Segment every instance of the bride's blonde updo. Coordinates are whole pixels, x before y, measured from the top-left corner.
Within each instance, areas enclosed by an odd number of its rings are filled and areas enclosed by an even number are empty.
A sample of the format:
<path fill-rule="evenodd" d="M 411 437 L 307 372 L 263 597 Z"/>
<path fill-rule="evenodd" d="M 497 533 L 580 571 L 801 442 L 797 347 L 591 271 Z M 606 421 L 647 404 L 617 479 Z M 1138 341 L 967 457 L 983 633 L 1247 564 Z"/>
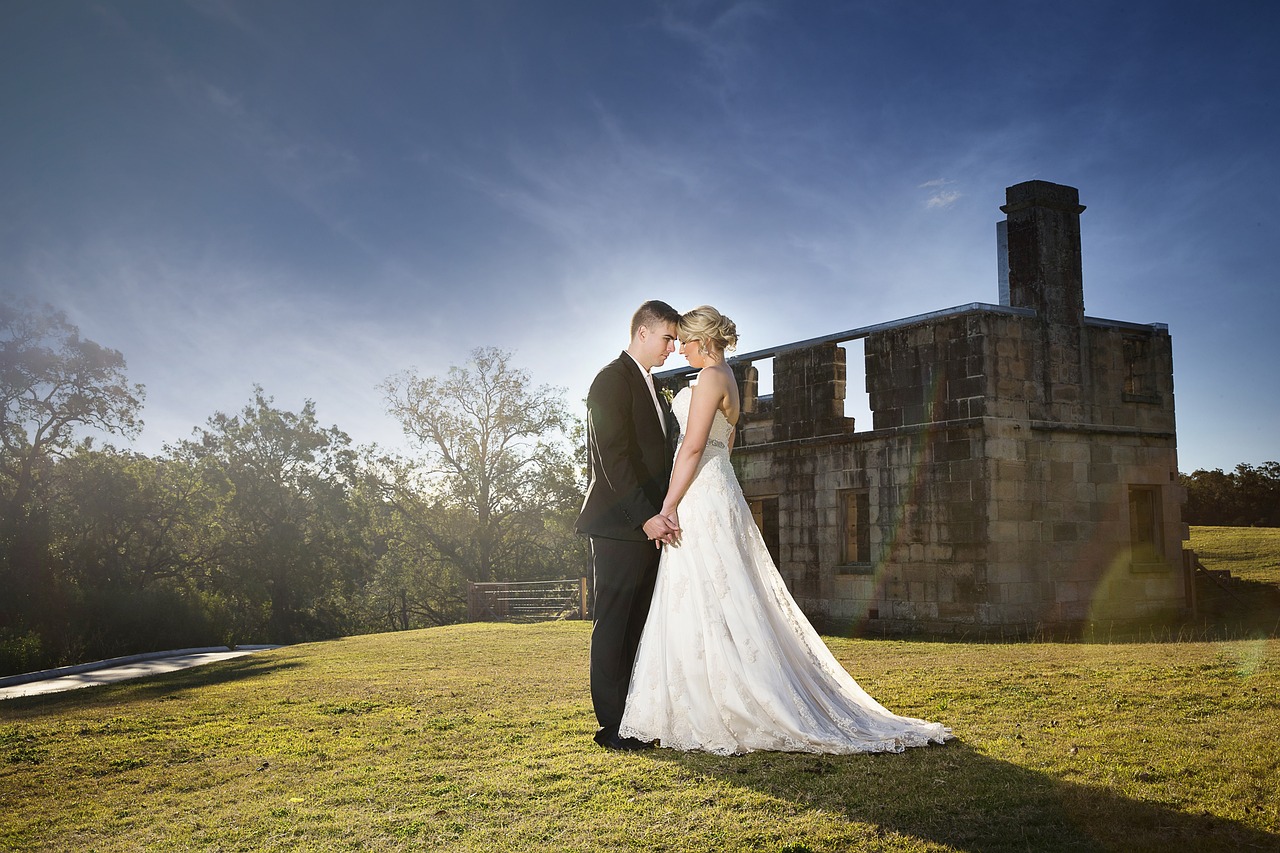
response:
<path fill-rule="evenodd" d="M 702 305 L 682 315 L 678 324 L 678 335 L 681 341 L 697 340 L 704 343 L 717 352 L 731 351 L 736 348 L 737 340 L 736 324 L 712 306 Z"/>

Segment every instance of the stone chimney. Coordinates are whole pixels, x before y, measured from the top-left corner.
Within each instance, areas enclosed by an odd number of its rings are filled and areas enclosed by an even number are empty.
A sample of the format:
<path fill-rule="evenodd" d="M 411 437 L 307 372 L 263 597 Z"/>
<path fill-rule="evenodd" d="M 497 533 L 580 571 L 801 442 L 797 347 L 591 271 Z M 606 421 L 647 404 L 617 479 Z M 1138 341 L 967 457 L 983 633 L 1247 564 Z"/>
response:
<path fill-rule="evenodd" d="M 1007 216 L 1009 299 L 1012 306 L 1034 309 L 1047 323 L 1080 325 L 1083 320 L 1083 296 L 1080 215 L 1086 208 L 1079 203 L 1078 189 L 1042 181 L 1030 181 L 1007 188 L 1005 205 L 1000 208 Z"/>
<path fill-rule="evenodd" d="M 1083 395 L 1084 315 L 1081 249 L 1080 214 L 1085 210 L 1076 188 L 1042 181 L 1030 181 L 1006 188 L 1006 204 L 999 209 L 1006 214 L 1008 297 L 1010 306 L 1035 309 L 1041 332 L 1036 354 L 1045 408 L 1035 414 L 1057 420 L 1078 419 Z"/>

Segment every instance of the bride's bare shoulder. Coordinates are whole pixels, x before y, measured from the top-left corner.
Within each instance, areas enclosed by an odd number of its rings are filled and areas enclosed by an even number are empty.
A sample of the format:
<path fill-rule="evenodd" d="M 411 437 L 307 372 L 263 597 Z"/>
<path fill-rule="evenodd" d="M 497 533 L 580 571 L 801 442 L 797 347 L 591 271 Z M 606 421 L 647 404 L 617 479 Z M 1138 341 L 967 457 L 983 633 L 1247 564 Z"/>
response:
<path fill-rule="evenodd" d="M 732 373 L 715 368 L 708 367 L 701 370 L 693 384 L 694 392 L 700 399 L 712 398 L 719 400 L 727 395 L 729 385 L 732 380 Z"/>
<path fill-rule="evenodd" d="M 699 374 L 696 385 L 701 399 L 714 401 L 716 408 L 720 409 L 732 423 L 736 423 L 738 411 L 738 393 L 736 379 L 731 369 L 726 366 L 706 367 Z"/>
<path fill-rule="evenodd" d="M 718 366 L 705 368 L 698 373 L 697 383 L 700 387 L 705 385 L 709 390 L 726 390 L 730 384 L 735 382 L 731 368 Z"/>

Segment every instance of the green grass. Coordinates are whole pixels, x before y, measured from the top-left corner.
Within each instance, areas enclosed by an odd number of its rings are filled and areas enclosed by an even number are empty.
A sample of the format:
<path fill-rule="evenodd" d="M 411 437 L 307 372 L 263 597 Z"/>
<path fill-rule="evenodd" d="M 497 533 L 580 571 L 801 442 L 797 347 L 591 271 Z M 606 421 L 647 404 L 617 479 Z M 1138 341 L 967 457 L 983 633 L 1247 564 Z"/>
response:
<path fill-rule="evenodd" d="M 615 755 L 596 748 L 586 686 L 588 626 L 579 622 L 533 625 L 469 625 L 290 647 L 145 680 L 0 703 L 0 847 L 24 850 L 649 850 L 884 851 L 1221 850 L 1280 849 L 1280 750 L 1280 640 L 1155 644 L 980 644 L 828 639 L 837 656 L 872 694 L 897 711 L 952 725 L 957 741 L 895 755 L 841 757 L 769 753 L 730 758 L 665 751 Z"/>
<path fill-rule="evenodd" d="M 1233 575 L 1243 580 L 1280 585 L 1280 528 L 1191 526 L 1190 531 L 1190 545 L 1208 569 L 1229 569 Z"/>

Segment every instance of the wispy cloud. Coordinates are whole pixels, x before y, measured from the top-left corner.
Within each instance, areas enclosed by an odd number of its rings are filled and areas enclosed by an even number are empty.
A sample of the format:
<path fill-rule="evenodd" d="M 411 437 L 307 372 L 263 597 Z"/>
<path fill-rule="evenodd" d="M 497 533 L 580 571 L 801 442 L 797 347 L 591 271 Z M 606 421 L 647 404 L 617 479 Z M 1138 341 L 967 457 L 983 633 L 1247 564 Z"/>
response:
<path fill-rule="evenodd" d="M 771 19 L 772 13 L 767 5 L 756 0 L 740 0 L 710 15 L 698 15 L 707 5 L 680 3 L 668 3 L 663 6 L 661 17 L 662 27 L 671 35 L 692 44 L 701 54 L 706 65 L 725 83 L 733 80 L 736 70 L 748 62 L 753 52 L 749 32 L 753 24 Z"/>
<path fill-rule="evenodd" d="M 919 184 L 917 188 L 932 191 L 925 203 L 927 209 L 944 209 L 951 206 L 960 199 L 962 194 L 958 191 L 944 188 L 955 184 L 953 180 L 942 178 L 938 178 Z"/>
<path fill-rule="evenodd" d="M 247 19 L 230 0 L 186 0 L 186 5 L 194 11 L 218 23 L 228 25 L 262 43 L 267 41 L 261 30 Z"/>
<path fill-rule="evenodd" d="M 616 248 L 643 235 L 650 237 L 677 223 L 667 217 L 700 203 L 717 171 L 703 154 L 647 140 L 629 131 L 599 103 L 595 103 L 595 123 L 565 136 L 558 147 L 535 148 L 527 145 L 512 145 L 507 151 L 504 171 L 468 171 L 469 183 L 496 203 L 552 236 L 566 251 L 599 251 L 608 247 Z"/>
<path fill-rule="evenodd" d="M 325 138 L 302 132 L 286 131 L 246 105 L 243 98 L 207 81 L 191 84 L 203 93 L 207 103 L 221 119 L 223 130 L 241 145 L 246 153 L 261 166 L 268 178 L 297 198 L 314 207 L 316 190 L 358 178 L 362 172 L 360 158 L 350 150 Z"/>
<path fill-rule="evenodd" d="M 933 195 L 927 200 L 926 205 L 929 209 L 945 208 L 949 207 L 957 201 L 961 196 L 960 192 L 947 190 L 939 192 Z"/>
<path fill-rule="evenodd" d="M 756 40 L 761 32 L 760 24 L 769 21 L 774 13 L 767 5 L 757 0 L 742 0 L 724 6 L 693 3 L 664 3 L 661 12 L 661 26 L 666 35 L 692 47 L 698 57 L 700 68 L 686 75 L 686 80 L 709 94 L 724 117 L 735 123 L 748 120 L 736 104 L 740 92 L 751 85 L 751 78 L 760 71 L 754 61 L 758 52 Z"/>

